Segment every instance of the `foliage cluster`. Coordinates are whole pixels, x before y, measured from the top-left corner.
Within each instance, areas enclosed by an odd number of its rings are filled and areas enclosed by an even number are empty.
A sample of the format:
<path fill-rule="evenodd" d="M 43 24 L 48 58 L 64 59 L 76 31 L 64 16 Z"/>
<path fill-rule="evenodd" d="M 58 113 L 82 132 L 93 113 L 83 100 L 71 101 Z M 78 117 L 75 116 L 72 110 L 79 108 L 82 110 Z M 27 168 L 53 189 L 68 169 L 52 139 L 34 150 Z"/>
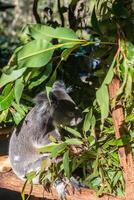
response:
<path fill-rule="evenodd" d="M 42 152 L 50 152 L 50 158 L 42 163 L 42 169 L 49 167 L 46 173 L 42 175 L 42 171 L 40 172 L 42 181 L 46 183 L 55 181 L 58 177 L 62 177 L 63 174 L 69 178 L 73 175 L 77 177 L 81 184 L 97 190 L 97 194 L 107 193 L 111 193 L 115 195 L 122 195 L 124 190 L 124 181 L 117 152 L 119 147 L 129 143 L 133 148 L 134 126 L 134 103 L 133 99 L 134 67 L 134 43 L 132 31 L 134 13 L 132 1 L 125 2 L 120 0 L 113 1 L 97 0 L 92 11 L 91 22 L 92 26 L 88 31 L 85 40 L 84 35 L 80 37 L 70 28 L 59 27 L 55 27 L 39 24 L 28 24 L 22 31 L 20 46 L 14 52 L 7 65 L 2 69 L 0 81 L 1 92 L 0 99 L 0 121 L 6 122 L 10 121 L 18 124 L 24 117 L 32 105 L 32 98 L 37 93 L 43 90 L 50 91 L 53 83 L 56 79 L 63 79 L 67 86 L 71 86 L 71 95 L 79 105 L 83 112 L 83 122 L 75 129 L 68 127 L 62 127 L 63 131 L 68 132 L 67 136 L 63 137 L 63 142 L 57 142 L 54 137 L 51 144 L 38 150 Z M 127 136 L 115 140 L 115 136 L 110 107 L 121 102 L 124 108 L 125 119 L 124 124 L 124 132 L 127 132 Z M 118 77 L 121 83 L 120 88 L 115 98 L 111 101 L 109 100 L 108 85 L 114 76 Z M 55 164 L 50 162 L 51 157 L 56 159 L 59 157 L 59 162 Z M 34 172 L 28 174 L 28 181 L 35 176 Z M 74 147 L 77 153 L 72 152 L 72 147 Z"/>

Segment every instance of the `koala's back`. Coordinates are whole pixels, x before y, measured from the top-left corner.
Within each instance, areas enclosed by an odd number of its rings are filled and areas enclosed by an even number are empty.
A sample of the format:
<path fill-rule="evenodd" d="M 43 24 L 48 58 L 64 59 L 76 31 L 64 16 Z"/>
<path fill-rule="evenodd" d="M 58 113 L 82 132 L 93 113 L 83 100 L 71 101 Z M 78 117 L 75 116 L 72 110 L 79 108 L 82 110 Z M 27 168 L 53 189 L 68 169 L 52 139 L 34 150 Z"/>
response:
<path fill-rule="evenodd" d="M 39 125 L 41 124 L 38 124 L 36 109 L 36 107 L 34 107 L 28 114 L 21 124 L 15 129 L 11 137 L 9 147 L 9 156 L 11 164 L 12 167 L 15 173 L 21 178 L 25 177 L 25 176 L 28 171 L 35 170 L 40 166 L 41 162 L 40 158 L 44 157 L 42 156 L 44 155 L 39 154 L 36 149 L 36 144 L 37 146 L 39 141 L 39 144 L 41 140 L 44 140 L 44 144 L 47 143 L 48 143 L 48 138 L 45 138 L 45 131 L 46 127 L 44 125 L 44 128 Z"/>

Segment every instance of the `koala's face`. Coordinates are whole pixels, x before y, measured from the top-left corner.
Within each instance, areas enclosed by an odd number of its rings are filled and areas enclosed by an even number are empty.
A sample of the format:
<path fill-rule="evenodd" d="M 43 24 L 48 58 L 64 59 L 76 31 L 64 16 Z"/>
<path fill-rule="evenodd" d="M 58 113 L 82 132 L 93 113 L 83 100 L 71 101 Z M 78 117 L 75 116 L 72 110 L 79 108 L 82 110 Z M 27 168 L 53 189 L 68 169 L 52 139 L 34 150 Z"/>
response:
<path fill-rule="evenodd" d="M 53 112 L 52 116 L 56 124 L 59 125 L 61 124 L 64 125 L 74 126 L 81 122 L 80 112 L 74 101 L 72 99 L 68 94 L 65 88 L 64 83 L 60 81 L 56 81 L 53 86 L 52 91 L 50 97 L 50 98 L 52 102 Z"/>
<path fill-rule="evenodd" d="M 80 112 L 78 108 L 73 102 L 66 100 L 60 100 L 58 101 L 53 114 L 54 120 L 57 123 L 55 124 L 61 125 L 59 124 L 65 125 L 74 126 L 81 122 Z"/>

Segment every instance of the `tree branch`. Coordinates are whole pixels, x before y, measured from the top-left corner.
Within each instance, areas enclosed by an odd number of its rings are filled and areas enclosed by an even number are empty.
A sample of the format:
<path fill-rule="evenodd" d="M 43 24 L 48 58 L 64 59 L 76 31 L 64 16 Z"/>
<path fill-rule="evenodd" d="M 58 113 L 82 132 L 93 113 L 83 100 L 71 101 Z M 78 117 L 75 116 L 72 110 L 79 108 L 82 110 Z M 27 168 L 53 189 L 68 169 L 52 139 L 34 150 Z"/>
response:
<path fill-rule="evenodd" d="M 134 188 L 134 164 L 132 156 L 131 149 L 130 145 L 128 143 L 128 145 L 121 147 L 118 150 L 120 162 L 120 164 L 123 169 L 124 176 L 126 188 L 125 191 L 125 196 L 127 200 L 134 200 L 134 192 L 133 194 Z M 121 136 L 125 134 L 127 135 L 128 133 L 126 129 L 124 129 L 124 123 L 125 119 L 123 109 L 121 102 L 117 102 L 119 103 L 113 107 L 111 105 L 113 124 L 114 124 L 115 134 L 116 139 L 120 138 Z M 116 100 L 116 94 L 120 87 L 120 80 L 116 77 L 115 76 L 109 86 L 109 92 L 110 100 L 114 99 L 115 98 Z"/>
<path fill-rule="evenodd" d="M 60 0 L 58 0 L 57 4 L 58 2 L 58 11 L 60 16 L 61 22 L 61 26 L 64 27 L 64 18 L 61 8 L 61 4 Z"/>
<path fill-rule="evenodd" d="M 36 22 L 41 24 L 40 16 L 39 15 L 37 11 L 38 5 L 38 0 L 34 0 L 33 5 L 33 14 L 35 18 Z"/>
<path fill-rule="evenodd" d="M 73 190 L 69 185 L 68 188 L 69 194 L 67 194 L 67 200 L 90 200 L 125 200 L 124 198 L 120 198 L 111 196 L 109 195 L 105 195 L 102 197 L 97 197 L 95 191 L 89 189 L 83 188 L 79 191 L 77 190 L 73 191 Z M 24 182 L 19 179 L 12 171 L 10 171 L 6 172 L 0 173 L 0 188 L 3 188 L 18 192 L 21 192 L 24 185 Z M 57 199 L 59 199 L 56 190 L 53 188 L 51 188 L 51 193 L 50 193 L 44 189 L 42 185 L 34 185 L 33 188 L 31 195 L 42 198 L 44 197 L 52 200 Z M 31 189 L 31 185 L 29 184 L 27 184 L 25 188 L 25 194 L 29 194 Z M 1 167 L 1 162 L 4 162 L 5 157 L 6 159 L 8 158 L 4 156 L 4 157 L 1 157 L 0 161 L 0 165 Z"/>

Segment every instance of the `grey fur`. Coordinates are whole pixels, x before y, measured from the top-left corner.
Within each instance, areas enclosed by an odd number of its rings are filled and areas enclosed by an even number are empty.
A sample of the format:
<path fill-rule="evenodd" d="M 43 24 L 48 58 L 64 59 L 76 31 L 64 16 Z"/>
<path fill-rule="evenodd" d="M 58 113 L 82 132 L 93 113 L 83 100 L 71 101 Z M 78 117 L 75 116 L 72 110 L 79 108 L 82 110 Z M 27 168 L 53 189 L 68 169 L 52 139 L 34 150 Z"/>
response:
<path fill-rule="evenodd" d="M 50 96 L 51 103 L 48 99 L 46 93 L 42 92 L 43 93 L 38 94 L 34 100 L 36 104 L 31 110 L 20 124 L 14 131 L 11 137 L 9 147 L 9 156 L 12 168 L 15 173 L 22 179 L 24 179 L 27 173 L 33 170 L 38 172 L 40 168 L 42 160 L 49 156 L 46 154 L 41 154 L 36 151 L 37 147 L 42 147 L 50 143 L 49 137 L 50 135 L 54 136 L 57 140 L 61 140 L 61 136 L 58 127 L 60 124 L 71 125 L 71 121 L 75 121 L 75 124 L 79 123 L 78 110 L 74 102 L 68 94 L 67 94 L 64 83 L 60 81 L 56 81 L 53 86 Z"/>

